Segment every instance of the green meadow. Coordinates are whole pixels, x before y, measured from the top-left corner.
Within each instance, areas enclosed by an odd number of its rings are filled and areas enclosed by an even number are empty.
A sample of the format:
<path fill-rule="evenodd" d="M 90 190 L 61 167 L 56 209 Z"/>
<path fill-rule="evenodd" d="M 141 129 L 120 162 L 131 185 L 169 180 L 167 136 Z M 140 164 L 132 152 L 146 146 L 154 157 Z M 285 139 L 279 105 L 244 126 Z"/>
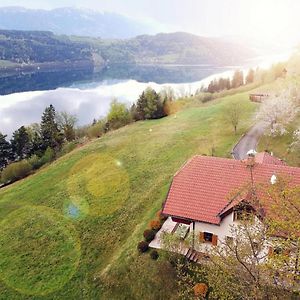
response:
<path fill-rule="evenodd" d="M 29 177 L 12 185 L 0 190 L 0 299 L 171 299 L 174 295 L 174 273 L 161 257 L 155 262 L 146 254 L 140 255 L 135 247 L 142 238 L 142 234 L 161 206 L 166 196 L 173 175 L 185 161 L 196 154 L 211 155 L 213 150 L 216 156 L 230 157 L 231 149 L 240 137 L 253 124 L 253 114 L 257 105 L 248 101 L 248 93 L 244 92 L 212 101 L 204 105 L 196 104 L 181 111 L 176 114 L 159 120 L 143 121 L 135 123 L 108 134 L 66 155 Z M 243 112 L 237 135 L 234 135 L 232 127 L 224 116 L 229 105 L 238 102 Z"/>

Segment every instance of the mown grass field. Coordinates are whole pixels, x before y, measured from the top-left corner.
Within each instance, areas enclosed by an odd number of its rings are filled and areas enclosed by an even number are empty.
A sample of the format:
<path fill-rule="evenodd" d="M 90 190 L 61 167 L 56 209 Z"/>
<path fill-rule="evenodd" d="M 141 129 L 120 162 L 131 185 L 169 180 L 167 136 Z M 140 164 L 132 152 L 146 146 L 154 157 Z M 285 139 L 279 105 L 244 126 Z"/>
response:
<path fill-rule="evenodd" d="M 142 233 L 161 206 L 164 200 L 173 175 L 185 161 L 195 154 L 210 154 L 213 146 L 215 155 L 229 157 L 234 144 L 253 122 L 252 115 L 256 106 L 248 100 L 248 93 L 242 93 L 213 101 L 203 106 L 190 107 L 172 116 L 159 120 L 138 122 L 110 133 L 66 155 L 34 175 L 0 191 L 0 299 L 172 299 L 175 295 L 174 274 L 162 260 L 152 261 L 148 254 L 139 255 L 136 249 L 137 244 L 142 238 Z M 232 127 L 224 117 L 227 106 L 237 101 L 244 111 L 238 134 L 234 136 Z"/>

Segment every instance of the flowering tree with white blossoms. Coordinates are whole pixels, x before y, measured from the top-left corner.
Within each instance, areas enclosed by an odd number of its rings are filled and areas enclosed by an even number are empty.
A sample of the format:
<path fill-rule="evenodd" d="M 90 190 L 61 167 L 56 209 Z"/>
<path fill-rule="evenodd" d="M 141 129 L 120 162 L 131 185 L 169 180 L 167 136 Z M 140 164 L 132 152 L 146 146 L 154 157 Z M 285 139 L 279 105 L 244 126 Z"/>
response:
<path fill-rule="evenodd" d="M 292 150 L 295 151 L 296 149 L 296 151 L 300 149 L 300 127 L 294 131 L 293 134 L 293 141 L 291 145 Z"/>
<path fill-rule="evenodd" d="M 287 127 L 295 118 L 299 111 L 298 98 L 295 94 L 295 89 L 289 88 L 277 96 L 274 96 L 269 99 L 265 100 L 261 105 L 257 115 L 257 119 L 261 121 L 265 124 L 266 128 L 266 134 L 273 136 L 284 135 L 287 131 Z"/>

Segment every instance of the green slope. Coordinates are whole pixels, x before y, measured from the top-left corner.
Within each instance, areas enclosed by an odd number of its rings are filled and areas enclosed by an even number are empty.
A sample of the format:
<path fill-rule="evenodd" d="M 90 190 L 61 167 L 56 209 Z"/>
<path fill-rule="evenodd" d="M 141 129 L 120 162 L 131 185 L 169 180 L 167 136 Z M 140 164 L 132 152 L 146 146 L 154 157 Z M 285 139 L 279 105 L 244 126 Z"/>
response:
<path fill-rule="evenodd" d="M 142 232 L 160 207 L 166 195 L 172 176 L 185 161 L 195 154 L 209 154 L 213 145 L 218 156 L 229 156 L 232 147 L 242 133 L 250 126 L 255 104 L 248 102 L 248 93 L 243 93 L 217 100 L 206 105 L 185 109 L 177 114 L 160 120 L 138 122 L 111 133 L 63 157 L 34 175 L 0 191 L 0 217 L 2 221 L 0 228 L 0 299 L 171 299 L 173 294 L 172 273 L 164 264 L 163 260 L 153 261 L 146 255 L 138 255 L 136 248 L 137 242 L 142 239 Z M 232 129 L 224 118 L 224 111 L 229 104 L 238 101 L 245 112 L 237 137 L 233 135 Z"/>

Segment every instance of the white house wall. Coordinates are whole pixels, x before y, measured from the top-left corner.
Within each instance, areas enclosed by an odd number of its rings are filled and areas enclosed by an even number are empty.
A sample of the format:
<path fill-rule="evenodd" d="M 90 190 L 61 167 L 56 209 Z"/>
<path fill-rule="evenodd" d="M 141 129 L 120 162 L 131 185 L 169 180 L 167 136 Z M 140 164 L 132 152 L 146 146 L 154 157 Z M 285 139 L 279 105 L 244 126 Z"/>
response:
<path fill-rule="evenodd" d="M 233 220 L 233 213 L 231 213 L 225 217 L 221 222 L 220 225 L 208 224 L 210 223 L 195 222 L 195 248 L 200 251 L 210 250 L 211 244 L 207 242 L 201 243 L 199 243 L 199 233 L 202 232 L 208 232 L 218 236 L 218 244 L 220 240 L 224 241 L 227 235 L 228 236 L 232 237 L 231 229 L 235 222 Z M 192 234 L 192 224 L 190 225 L 191 227 L 190 231 Z"/>

